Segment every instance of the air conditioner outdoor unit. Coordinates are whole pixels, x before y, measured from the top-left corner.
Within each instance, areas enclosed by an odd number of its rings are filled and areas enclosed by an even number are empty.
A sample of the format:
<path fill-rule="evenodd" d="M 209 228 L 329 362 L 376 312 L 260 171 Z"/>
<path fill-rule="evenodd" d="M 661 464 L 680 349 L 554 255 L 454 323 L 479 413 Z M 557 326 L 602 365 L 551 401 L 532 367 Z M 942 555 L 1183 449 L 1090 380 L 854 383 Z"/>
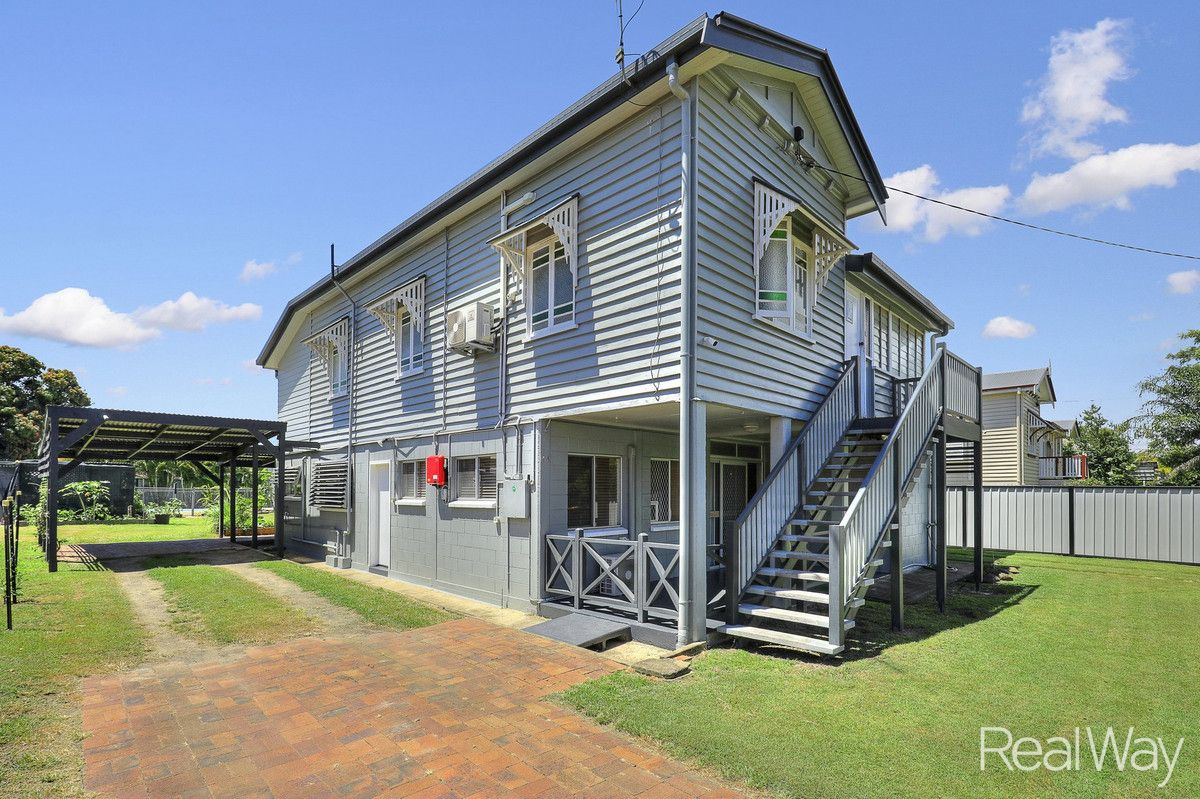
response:
<path fill-rule="evenodd" d="M 447 349 L 468 354 L 482 351 L 491 352 L 494 348 L 493 319 L 494 313 L 492 306 L 482 302 L 478 302 L 450 311 L 447 315 Z"/>

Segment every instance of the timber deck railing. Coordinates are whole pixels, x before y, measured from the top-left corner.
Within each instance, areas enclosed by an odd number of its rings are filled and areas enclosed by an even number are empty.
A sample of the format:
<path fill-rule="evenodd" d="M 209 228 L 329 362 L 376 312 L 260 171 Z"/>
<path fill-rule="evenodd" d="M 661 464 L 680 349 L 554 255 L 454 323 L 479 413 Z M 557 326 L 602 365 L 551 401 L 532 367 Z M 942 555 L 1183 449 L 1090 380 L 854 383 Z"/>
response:
<path fill-rule="evenodd" d="M 585 535 L 581 529 L 571 533 L 546 535 L 546 574 L 544 593 L 549 597 L 569 598 L 575 608 L 591 605 L 627 611 L 635 615 L 638 622 L 645 622 L 651 617 L 659 619 L 677 619 L 679 598 L 679 543 L 652 542 L 646 533 L 631 537 Z"/>

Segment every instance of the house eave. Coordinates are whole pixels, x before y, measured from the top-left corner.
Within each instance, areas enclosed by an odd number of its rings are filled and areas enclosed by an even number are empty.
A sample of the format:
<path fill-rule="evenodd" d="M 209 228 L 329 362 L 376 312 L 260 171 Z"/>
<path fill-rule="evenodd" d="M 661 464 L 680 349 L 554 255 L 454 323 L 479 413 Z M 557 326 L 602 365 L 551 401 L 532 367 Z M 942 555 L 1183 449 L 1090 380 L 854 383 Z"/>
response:
<path fill-rule="evenodd" d="M 849 273 L 859 273 L 882 284 L 922 313 L 941 335 L 947 335 L 954 327 L 954 321 L 936 306 L 932 301 L 910 284 L 873 252 L 847 255 L 845 261 L 846 268 Z"/>

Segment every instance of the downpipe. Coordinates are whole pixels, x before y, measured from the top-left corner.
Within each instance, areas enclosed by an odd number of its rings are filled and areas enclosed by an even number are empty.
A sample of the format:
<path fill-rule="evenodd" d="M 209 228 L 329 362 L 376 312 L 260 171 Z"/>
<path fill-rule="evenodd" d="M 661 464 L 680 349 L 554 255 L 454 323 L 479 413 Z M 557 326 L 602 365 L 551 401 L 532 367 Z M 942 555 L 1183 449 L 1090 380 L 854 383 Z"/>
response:
<path fill-rule="evenodd" d="M 334 245 L 330 244 L 330 273 L 332 282 L 345 298 L 350 307 L 350 315 L 349 336 L 346 356 L 349 379 L 347 394 L 347 441 L 346 446 L 348 479 L 350 483 L 348 490 L 352 500 L 347 503 L 347 529 L 345 539 L 347 552 L 337 554 L 341 557 L 350 557 L 349 542 L 354 533 L 354 495 L 353 432 L 354 428 L 356 367 L 354 359 L 357 319 L 357 304 L 338 280 L 335 259 Z"/>
<path fill-rule="evenodd" d="M 679 83 L 677 63 L 673 58 L 665 69 L 670 92 L 680 101 L 681 125 L 681 215 L 680 232 L 682 245 L 681 291 L 681 336 L 680 359 L 681 380 L 679 410 L 679 438 L 681 453 L 681 493 L 679 602 L 677 642 L 679 648 L 691 643 L 689 625 L 696 599 L 692 594 L 690 574 L 703 564 L 694 564 L 688 537 L 702 530 L 705 519 L 694 519 L 692 493 L 696 486 L 702 486 L 705 477 L 702 465 L 698 471 L 692 457 L 693 420 L 691 407 L 694 399 L 695 369 L 695 263 L 691 246 L 693 206 L 690 202 L 694 148 L 694 137 L 691 94 Z"/>

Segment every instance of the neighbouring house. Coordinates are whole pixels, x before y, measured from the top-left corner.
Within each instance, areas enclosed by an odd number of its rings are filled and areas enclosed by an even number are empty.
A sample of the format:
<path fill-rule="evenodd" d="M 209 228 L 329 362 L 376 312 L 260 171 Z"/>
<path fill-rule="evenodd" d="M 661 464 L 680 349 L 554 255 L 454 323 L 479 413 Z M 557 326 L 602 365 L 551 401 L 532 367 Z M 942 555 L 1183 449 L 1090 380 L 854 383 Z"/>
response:
<path fill-rule="evenodd" d="M 1051 375 L 1048 367 L 983 374 L 983 483 L 990 485 L 1061 485 L 1063 481 L 1087 478 L 1086 455 L 1067 453 L 1063 446 L 1077 431 L 1076 420 L 1048 420 L 1043 415 L 1043 406 L 1056 404 L 1057 399 Z M 969 459 L 957 458 L 951 455 L 950 485 L 970 485 L 972 477 Z"/>
<path fill-rule="evenodd" d="M 944 593 L 944 540 L 938 529 L 947 441 L 978 441 L 979 371 L 934 342 L 953 327 L 947 316 L 873 253 L 857 254 L 844 229 L 849 218 L 882 212 L 887 192 L 827 52 L 727 14 L 700 17 L 288 302 L 257 361 L 277 374 L 279 415 L 291 437 L 314 441 L 320 450 L 288 459 L 287 546 L 328 554 L 329 561 L 556 617 L 573 614 L 617 620 L 643 640 L 674 645 L 721 633 L 835 654 L 878 571 L 892 571 L 894 622 L 902 625 L 904 569 L 934 566 Z"/>

